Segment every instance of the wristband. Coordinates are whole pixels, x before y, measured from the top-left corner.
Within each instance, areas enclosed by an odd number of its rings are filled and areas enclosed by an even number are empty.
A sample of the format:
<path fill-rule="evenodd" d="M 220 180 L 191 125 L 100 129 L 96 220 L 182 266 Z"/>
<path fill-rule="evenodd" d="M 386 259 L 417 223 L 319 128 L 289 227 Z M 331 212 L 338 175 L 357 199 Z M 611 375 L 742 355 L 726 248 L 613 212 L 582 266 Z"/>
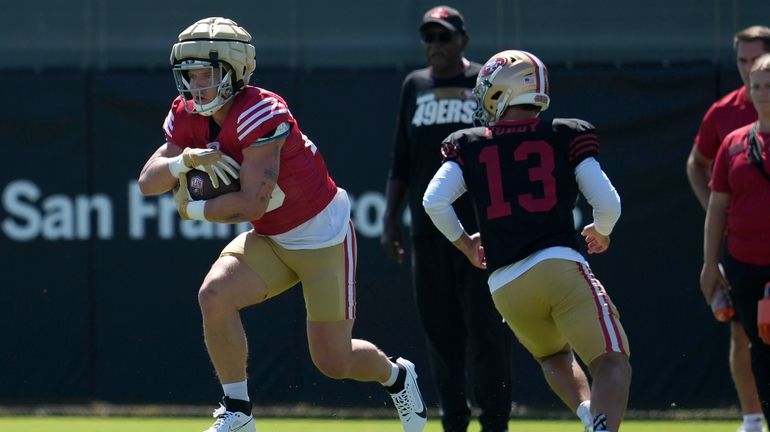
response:
<path fill-rule="evenodd" d="M 174 178 L 178 178 L 181 173 L 185 173 L 191 170 L 191 168 L 185 165 L 183 158 L 183 154 L 168 159 L 168 168 Z"/>
<path fill-rule="evenodd" d="M 187 204 L 186 208 L 187 216 L 192 220 L 197 220 L 206 221 L 205 214 L 204 210 L 206 202 L 204 199 L 199 201 L 192 201 Z"/>

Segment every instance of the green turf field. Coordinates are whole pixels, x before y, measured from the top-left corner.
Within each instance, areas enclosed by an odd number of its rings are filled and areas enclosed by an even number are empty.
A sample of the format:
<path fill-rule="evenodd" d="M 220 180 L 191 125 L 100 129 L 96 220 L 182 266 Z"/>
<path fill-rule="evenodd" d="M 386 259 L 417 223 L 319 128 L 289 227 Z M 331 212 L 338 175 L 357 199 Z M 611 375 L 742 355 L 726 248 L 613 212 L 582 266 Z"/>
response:
<path fill-rule="evenodd" d="M 210 426 L 211 420 L 204 418 L 130 418 L 108 417 L 0 417 L 0 431 L 47 432 L 199 432 Z M 258 432 L 400 432 L 401 428 L 398 420 L 360 420 L 356 419 L 340 420 L 314 419 L 280 419 L 270 418 L 257 420 Z M 734 432 L 739 425 L 739 421 L 638 421 L 630 420 L 623 424 L 622 432 Z M 509 424 L 509 432 L 580 432 L 582 429 L 577 419 L 569 421 L 512 420 Z M 442 432 L 437 420 L 431 420 L 424 432 Z M 469 432 L 478 432 L 478 427 L 476 423 L 469 428 Z"/>

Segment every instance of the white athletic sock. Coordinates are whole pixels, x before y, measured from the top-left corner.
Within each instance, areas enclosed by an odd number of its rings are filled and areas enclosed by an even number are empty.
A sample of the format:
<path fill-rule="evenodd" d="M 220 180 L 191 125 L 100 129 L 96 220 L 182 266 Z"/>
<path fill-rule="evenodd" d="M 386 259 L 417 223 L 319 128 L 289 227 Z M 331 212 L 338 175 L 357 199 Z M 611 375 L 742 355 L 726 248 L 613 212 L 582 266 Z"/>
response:
<path fill-rule="evenodd" d="M 398 376 L 399 370 L 399 366 L 395 363 L 391 362 L 391 372 L 390 376 L 387 381 L 380 383 L 385 387 L 389 387 L 393 385 L 396 381 Z"/>
<path fill-rule="evenodd" d="M 245 379 L 244 381 L 232 383 L 222 384 L 224 395 L 232 399 L 234 399 L 246 401 L 250 401 L 248 393 L 247 381 Z"/>
<path fill-rule="evenodd" d="M 764 418 L 763 414 L 759 413 L 749 414 L 743 415 L 743 427 L 746 432 L 761 432 L 763 426 Z"/>
<path fill-rule="evenodd" d="M 593 424 L 593 417 L 590 410 L 590 400 L 585 400 L 580 403 L 576 410 L 576 414 L 581 421 L 585 427 L 592 426 Z"/>

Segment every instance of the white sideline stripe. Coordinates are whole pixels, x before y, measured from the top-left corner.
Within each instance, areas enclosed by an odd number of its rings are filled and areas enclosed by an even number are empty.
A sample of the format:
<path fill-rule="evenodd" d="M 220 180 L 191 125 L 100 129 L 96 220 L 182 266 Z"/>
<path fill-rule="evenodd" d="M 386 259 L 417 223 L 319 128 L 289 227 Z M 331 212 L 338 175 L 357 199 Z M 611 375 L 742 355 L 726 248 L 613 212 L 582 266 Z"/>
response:
<path fill-rule="evenodd" d="M 620 338 L 612 320 L 612 316 L 608 301 L 598 301 L 598 303 L 601 308 L 601 315 L 600 317 L 606 330 L 606 333 L 609 338 L 612 351 L 615 352 L 623 352 L 620 342 Z M 590 269 L 587 265 L 580 263 L 584 273 L 587 278 L 590 274 L 589 281 L 592 288 L 595 298 L 601 300 L 602 298 L 602 291 L 598 284 L 594 283 L 595 279 Z"/>
<path fill-rule="evenodd" d="M 251 131 L 266 121 L 275 116 L 279 114 L 287 113 L 289 110 L 286 108 L 274 111 L 269 115 L 263 118 L 256 122 L 241 134 L 237 137 L 242 141 L 244 137 L 248 135 Z"/>

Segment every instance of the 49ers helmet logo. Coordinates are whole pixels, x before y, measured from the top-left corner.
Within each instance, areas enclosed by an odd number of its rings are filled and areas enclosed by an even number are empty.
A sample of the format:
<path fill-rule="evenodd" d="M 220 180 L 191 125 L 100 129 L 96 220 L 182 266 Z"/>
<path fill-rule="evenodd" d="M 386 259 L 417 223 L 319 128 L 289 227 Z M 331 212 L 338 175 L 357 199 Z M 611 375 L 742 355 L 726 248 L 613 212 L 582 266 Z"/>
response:
<path fill-rule="evenodd" d="M 498 69 L 506 63 L 506 58 L 502 57 L 494 57 L 486 63 L 482 69 L 479 74 L 479 78 L 485 78 L 491 75 Z"/>

